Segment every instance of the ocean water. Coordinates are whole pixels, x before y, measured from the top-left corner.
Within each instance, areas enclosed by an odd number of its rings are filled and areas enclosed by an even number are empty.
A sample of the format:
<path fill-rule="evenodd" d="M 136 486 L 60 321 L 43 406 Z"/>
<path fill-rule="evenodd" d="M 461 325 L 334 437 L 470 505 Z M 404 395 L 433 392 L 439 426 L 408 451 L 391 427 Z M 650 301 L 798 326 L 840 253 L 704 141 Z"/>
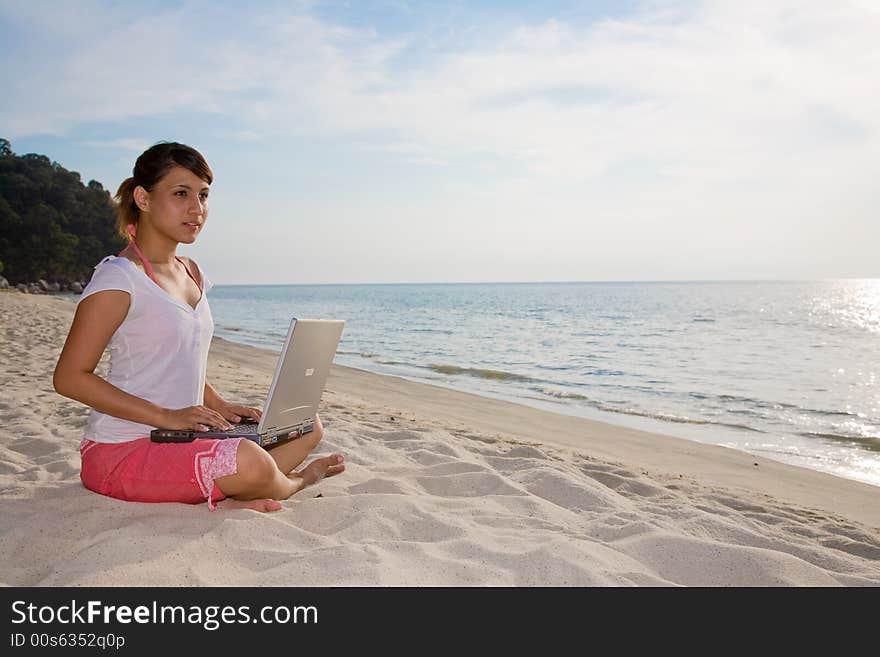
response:
<path fill-rule="evenodd" d="M 216 286 L 209 295 L 218 337 L 280 351 L 290 318 L 344 318 L 346 325 L 335 363 L 508 400 L 550 410 L 729 447 L 880 486 L 880 280 L 838 280 L 815 282 L 675 282 L 241 286 Z"/>

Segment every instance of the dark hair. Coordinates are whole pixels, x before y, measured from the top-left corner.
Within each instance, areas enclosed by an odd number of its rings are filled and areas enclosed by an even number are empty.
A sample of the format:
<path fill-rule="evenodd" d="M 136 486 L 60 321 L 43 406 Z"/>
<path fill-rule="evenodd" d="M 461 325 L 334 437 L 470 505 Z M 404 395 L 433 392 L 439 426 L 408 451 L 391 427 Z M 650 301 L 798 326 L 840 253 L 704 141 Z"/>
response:
<path fill-rule="evenodd" d="M 130 238 L 126 228 L 131 224 L 137 225 L 140 217 L 140 210 L 134 201 L 133 192 L 138 185 L 149 191 L 175 166 L 184 167 L 209 184 L 213 182 L 213 174 L 204 157 L 194 148 L 177 142 L 159 142 L 148 149 L 137 158 L 132 175 L 121 183 L 115 197 L 117 204 L 117 229 L 123 237 Z"/>

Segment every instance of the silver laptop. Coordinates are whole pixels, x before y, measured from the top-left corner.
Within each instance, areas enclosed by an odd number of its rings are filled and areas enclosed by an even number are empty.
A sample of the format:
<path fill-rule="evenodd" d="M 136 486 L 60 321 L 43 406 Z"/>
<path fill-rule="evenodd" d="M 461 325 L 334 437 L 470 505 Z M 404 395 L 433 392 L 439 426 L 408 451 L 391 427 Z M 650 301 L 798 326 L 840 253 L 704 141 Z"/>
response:
<path fill-rule="evenodd" d="M 229 430 L 213 430 L 205 431 L 156 429 L 151 432 L 153 442 L 188 442 L 198 438 L 245 438 L 265 447 L 301 436 L 314 430 L 314 420 L 344 325 L 344 320 L 299 319 L 294 318 L 291 322 L 283 348 L 278 360 L 260 423 L 246 422 L 238 425 Z"/>

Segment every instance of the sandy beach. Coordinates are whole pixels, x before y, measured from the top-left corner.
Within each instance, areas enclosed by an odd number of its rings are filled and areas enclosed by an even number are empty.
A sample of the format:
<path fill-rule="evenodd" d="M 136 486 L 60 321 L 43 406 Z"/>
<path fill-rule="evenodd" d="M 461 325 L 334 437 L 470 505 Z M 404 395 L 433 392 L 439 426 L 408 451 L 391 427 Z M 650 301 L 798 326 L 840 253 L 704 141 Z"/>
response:
<path fill-rule="evenodd" d="M 337 366 L 330 377 L 320 410 L 327 434 L 318 453 L 343 452 L 348 471 L 298 493 L 271 515 L 247 510 L 208 510 L 207 505 L 130 503 L 99 496 L 80 484 L 78 448 L 88 409 L 53 392 L 51 375 L 75 308 L 66 298 L 0 292 L 0 497 L 0 584 L 15 586 L 423 586 L 855 586 L 880 584 L 880 507 L 877 487 L 779 463 L 738 451 L 536 410 L 528 407 Z M 216 339 L 209 360 L 208 380 L 229 400 L 261 405 L 271 377 L 276 354 Z"/>

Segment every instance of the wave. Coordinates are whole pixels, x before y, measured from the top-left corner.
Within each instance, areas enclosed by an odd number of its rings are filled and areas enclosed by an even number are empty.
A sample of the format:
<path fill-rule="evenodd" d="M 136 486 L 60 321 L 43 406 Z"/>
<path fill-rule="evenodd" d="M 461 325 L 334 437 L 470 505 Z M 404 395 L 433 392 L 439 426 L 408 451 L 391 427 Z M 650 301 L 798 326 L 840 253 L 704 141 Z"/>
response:
<path fill-rule="evenodd" d="M 338 350 L 337 353 L 341 355 L 350 355 L 364 357 L 362 358 L 374 359 L 378 358 L 378 354 L 367 352 L 359 352 Z"/>
<path fill-rule="evenodd" d="M 424 366 L 421 366 L 406 362 L 391 360 L 380 360 L 380 355 L 375 353 L 367 352 L 345 351 L 339 350 L 336 354 L 350 356 L 356 356 L 374 361 L 379 364 L 386 365 L 399 366 L 425 369 Z"/>
<path fill-rule="evenodd" d="M 535 369 L 551 371 L 564 372 L 576 371 L 575 367 L 569 366 L 556 366 L 539 364 L 535 364 L 534 367 Z M 530 365 L 530 363 L 522 363 L 525 365 Z"/>
<path fill-rule="evenodd" d="M 447 335 L 452 335 L 454 331 L 446 329 L 430 329 L 414 328 L 406 329 L 406 332 L 415 333 L 431 333 Z"/>
<path fill-rule="evenodd" d="M 737 395 L 722 394 L 715 397 L 720 401 L 731 402 L 738 402 L 755 405 L 763 407 L 779 407 L 784 408 L 801 409 L 797 405 L 781 402 L 770 402 Z"/>
<path fill-rule="evenodd" d="M 535 382 L 539 380 L 506 371 L 476 368 L 470 368 L 451 365 L 443 365 L 435 364 L 425 365 L 409 362 L 390 360 L 381 360 L 378 354 L 366 352 L 338 351 L 340 355 L 357 356 L 375 361 L 378 364 L 428 370 L 441 374 L 453 376 L 460 375 L 466 375 L 489 380 L 523 382 Z"/>
<path fill-rule="evenodd" d="M 537 388 L 532 388 L 532 390 L 539 392 L 546 396 L 563 400 L 572 400 L 587 403 L 592 407 L 602 411 L 618 414 L 642 417 L 663 421 L 697 425 L 707 425 L 720 426 L 760 433 L 766 433 L 752 426 L 744 424 L 714 421 L 660 412 L 645 411 L 638 409 L 614 406 L 603 402 L 592 400 L 587 396 L 578 393 Z"/>
<path fill-rule="evenodd" d="M 615 370 L 609 370 L 597 368 L 583 373 L 587 376 L 624 376 L 627 374 L 621 371 Z"/>
<path fill-rule="evenodd" d="M 847 411 L 829 410 L 804 407 L 794 404 L 783 402 L 774 402 L 733 395 L 722 394 L 715 397 L 720 401 L 727 402 L 738 402 L 753 405 L 759 408 L 772 409 L 770 410 L 791 409 L 800 412 L 829 416 L 858 417 L 858 413 Z M 707 397 L 705 395 L 699 396 L 703 393 L 689 393 L 691 396 L 702 399 Z"/>
<path fill-rule="evenodd" d="M 542 393 L 544 395 L 560 399 L 568 399 L 589 401 L 590 398 L 584 395 L 577 393 L 553 391 L 539 388 L 532 388 L 534 391 Z"/>
<path fill-rule="evenodd" d="M 812 413 L 823 415 L 833 416 L 854 417 L 859 417 L 858 413 L 847 411 L 833 411 L 817 409 L 805 408 L 801 408 L 800 410 Z"/>
<path fill-rule="evenodd" d="M 837 442 L 843 442 L 860 447 L 873 452 L 880 452 L 880 436 L 860 436 L 852 434 L 839 434 L 824 432 L 799 432 L 799 435 L 811 438 L 820 438 Z"/>
<path fill-rule="evenodd" d="M 504 381 L 534 382 L 535 380 L 529 377 L 513 373 L 495 370 L 474 368 L 467 368 L 450 365 L 441 365 L 431 364 L 427 368 L 439 373 L 449 375 L 466 375 L 484 379 Z"/>
<path fill-rule="evenodd" d="M 743 424 L 723 422 L 693 418 L 685 416 L 674 415 L 669 413 L 644 411 L 637 409 L 627 408 L 623 409 L 611 407 L 603 404 L 598 404 L 597 407 L 606 411 L 623 414 L 670 422 L 693 425 L 707 425 L 725 427 L 759 433 L 767 433 L 759 428 Z"/>

